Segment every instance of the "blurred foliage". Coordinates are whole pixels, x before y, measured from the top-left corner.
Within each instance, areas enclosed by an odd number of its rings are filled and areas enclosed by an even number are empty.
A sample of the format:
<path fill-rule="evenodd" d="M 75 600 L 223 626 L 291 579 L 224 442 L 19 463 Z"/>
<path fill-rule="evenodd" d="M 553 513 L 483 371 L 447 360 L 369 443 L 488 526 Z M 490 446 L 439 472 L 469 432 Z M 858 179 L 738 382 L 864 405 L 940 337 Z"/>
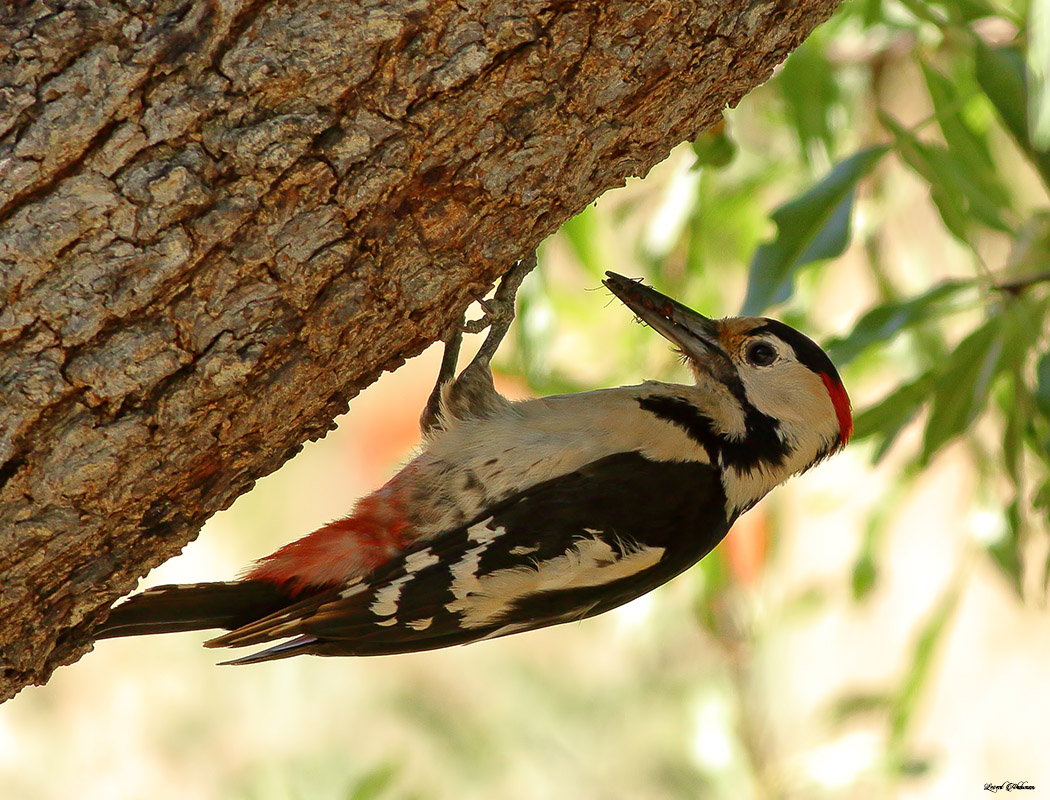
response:
<path fill-rule="evenodd" d="M 743 294 L 743 314 L 772 313 L 819 336 L 830 325 L 841 332 L 823 338 L 849 386 L 872 398 L 856 411 L 856 442 L 867 442 L 873 461 L 883 460 L 916 418 L 926 417 L 920 438 L 903 441 L 900 476 L 871 519 L 853 573 L 853 599 L 861 604 L 879 584 L 879 545 L 893 509 L 922 469 L 952 444 L 982 478 L 975 506 L 996 519 L 973 547 L 999 570 L 1021 601 L 1044 604 L 1050 569 L 1047 522 L 1050 511 L 1050 355 L 1047 351 L 1050 282 L 1050 3 L 979 0 L 860 0 L 848 3 L 793 54 L 767 85 L 747 97 L 721 124 L 672 156 L 689 164 L 669 178 L 662 199 L 638 184 L 621 196 L 609 196 L 568 223 L 547 249 L 567 247 L 594 286 L 604 269 L 644 271 L 654 286 L 699 308 L 731 313 Z M 884 771 L 892 781 L 924 774 L 931 763 L 907 747 L 914 713 L 930 682 L 931 668 L 957 605 L 959 588 L 954 585 L 918 627 L 902 685 L 844 700 L 833 716 L 882 713 L 888 725 Z M 543 356 L 552 343 L 553 318 L 574 323 L 574 291 L 545 274 L 523 293 L 518 363 L 537 392 L 585 389 Z M 697 567 L 697 623 L 723 642 L 761 635 L 736 631 L 723 612 L 735 585 L 725 546 Z M 914 254 L 884 232 L 902 190 L 918 180 L 938 223 L 915 233 L 937 244 Z M 628 333 L 616 352 L 619 365 L 594 354 L 608 374 L 634 373 L 655 363 L 644 334 Z M 924 263 L 924 256 L 937 251 L 953 254 L 945 263 Z"/>

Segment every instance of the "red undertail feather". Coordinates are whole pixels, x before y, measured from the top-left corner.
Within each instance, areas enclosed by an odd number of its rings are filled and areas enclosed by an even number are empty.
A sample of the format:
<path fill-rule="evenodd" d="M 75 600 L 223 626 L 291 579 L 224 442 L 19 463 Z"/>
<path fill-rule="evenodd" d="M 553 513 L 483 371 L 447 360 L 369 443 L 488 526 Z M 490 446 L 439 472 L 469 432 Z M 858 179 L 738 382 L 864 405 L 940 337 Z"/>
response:
<path fill-rule="evenodd" d="M 405 547 L 409 523 L 404 511 L 403 492 L 397 484 L 400 476 L 396 476 L 389 483 L 359 502 L 351 515 L 328 524 L 308 535 L 281 548 L 258 562 L 244 574 L 244 579 L 265 581 L 275 584 L 292 593 L 339 585 L 352 578 L 370 572 Z"/>
<path fill-rule="evenodd" d="M 825 373 L 821 373 L 821 377 L 831 398 L 838 420 L 840 431 L 840 446 L 845 446 L 853 435 L 853 420 L 850 400 L 845 388 L 841 382 Z"/>

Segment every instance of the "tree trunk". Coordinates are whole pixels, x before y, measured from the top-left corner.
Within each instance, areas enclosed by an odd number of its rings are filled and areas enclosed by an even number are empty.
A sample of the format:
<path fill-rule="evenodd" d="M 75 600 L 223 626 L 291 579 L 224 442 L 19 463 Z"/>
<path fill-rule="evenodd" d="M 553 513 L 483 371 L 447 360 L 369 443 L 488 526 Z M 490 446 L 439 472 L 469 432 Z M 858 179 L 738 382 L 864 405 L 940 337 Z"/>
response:
<path fill-rule="evenodd" d="M 208 518 L 329 428 L 358 390 L 447 332 L 476 293 L 604 190 L 644 173 L 678 142 L 694 137 L 769 73 L 835 6 L 837 0 L 619 0 L 560 2 L 529 0 L 78 0 L 16 3 L 0 12 L 0 594 L 0 700 L 91 648 L 91 627 L 146 571 L 177 553 Z"/>

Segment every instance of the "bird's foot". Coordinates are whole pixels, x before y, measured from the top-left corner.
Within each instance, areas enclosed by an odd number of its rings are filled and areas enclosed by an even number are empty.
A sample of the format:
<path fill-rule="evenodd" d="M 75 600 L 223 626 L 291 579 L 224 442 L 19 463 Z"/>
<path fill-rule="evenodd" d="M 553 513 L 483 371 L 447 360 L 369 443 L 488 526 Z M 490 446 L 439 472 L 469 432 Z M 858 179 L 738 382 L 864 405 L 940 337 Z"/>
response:
<path fill-rule="evenodd" d="M 515 317 L 515 297 L 524 277 L 536 267 L 536 254 L 534 252 L 517 262 L 501 279 L 492 299 L 475 298 L 485 313 L 482 318 L 466 321 L 452 332 L 446 341 L 437 380 L 420 419 L 421 430 L 425 436 L 438 425 L 438 416 L 443 388 L 454 379 L 463 333 L 478 333 L 487 328 L 488 333 L 480 349 L 471 362 L 459 376 L 460 382 L 466 376 L 483 371 L 487 374 L 492 357 L 505 337 Z"/>
<path fill-rule="evenodd" d="M 515 302 L 516 294 L 523 280 L 536 266 L 536 253 L 534 252 L 516 263 L 502 278 L 491 300 L 477 300 L 486 313 L 481 319 L 465 323 L 463 330 L 470 333 L 479 332 L 487 327 L 488 333 L 484 342 L 467 369 L 478 363 L 487 364 L 495 353 L 509 329 L 515 317 Z"/>

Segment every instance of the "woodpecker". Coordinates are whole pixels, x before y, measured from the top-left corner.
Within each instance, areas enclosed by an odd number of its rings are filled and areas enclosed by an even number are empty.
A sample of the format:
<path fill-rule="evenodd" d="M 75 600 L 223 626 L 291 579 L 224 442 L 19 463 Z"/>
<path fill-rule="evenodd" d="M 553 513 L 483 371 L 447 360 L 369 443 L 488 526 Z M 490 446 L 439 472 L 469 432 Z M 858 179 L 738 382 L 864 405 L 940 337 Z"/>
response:
<path fill-rule="evenodd" d="M 213 628 L 229 631 L 206 642 L 206 647 L 270 646 L 228 663 L 247 664 L 299 655 L 374 655 L 412 652 L 474 642 L 598 615 L 651 591 L 695 564 L 724 538 L 734 521 L 774 487 L 846 446 L 853 427 L 849 397 L 830 359 L 811 339 L 781 322 L 765 318 L 710 319 L 643 284 L 610 272 L 602 283 L 643 321 L 678 347 L 695 380 L 692 386 L 658 382 L 512 402 L 494 391 L 488 360 L 507 328 L 494 326 L 481 353 L 458 378 L 441 381 L 423 422 L 423 446 L 417 455 L 385 485 L 359 501 L 352 513 L 261 559 L 236 581 L 152 588 L 116 606 L 97 634 L 99 638 Z M 511 309 L 516 282 L 508 275 Z"/>

